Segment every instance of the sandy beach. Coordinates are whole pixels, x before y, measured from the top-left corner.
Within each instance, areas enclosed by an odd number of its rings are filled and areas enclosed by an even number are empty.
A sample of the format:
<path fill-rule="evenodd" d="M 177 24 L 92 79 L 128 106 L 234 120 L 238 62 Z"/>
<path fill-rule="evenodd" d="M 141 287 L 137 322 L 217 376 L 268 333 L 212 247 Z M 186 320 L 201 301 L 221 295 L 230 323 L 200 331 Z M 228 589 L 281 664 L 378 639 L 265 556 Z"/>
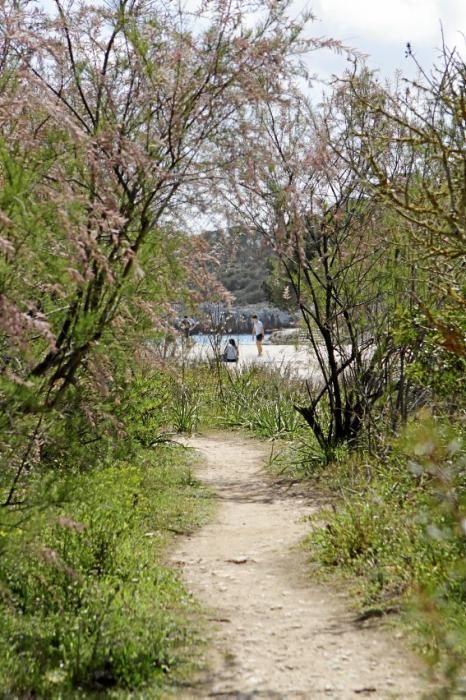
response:
<path fill-rule="evenodd" d="M 257 349 L 254 343 L 239 344 L 239 358 L 238 367 L 243 368 L 254 364 L 278 369 L 290 376 L 297 376 L 303 378 L 315 377 L 320 372 L 317 361 L 309 347 L 290 345 L 264 344 L 262 356 L 258 356 Z M 210 345 L 194 343 L 190 348 L 187 355 L 187 360 L 203 360 L 214 359 L 214 350 Z"/>

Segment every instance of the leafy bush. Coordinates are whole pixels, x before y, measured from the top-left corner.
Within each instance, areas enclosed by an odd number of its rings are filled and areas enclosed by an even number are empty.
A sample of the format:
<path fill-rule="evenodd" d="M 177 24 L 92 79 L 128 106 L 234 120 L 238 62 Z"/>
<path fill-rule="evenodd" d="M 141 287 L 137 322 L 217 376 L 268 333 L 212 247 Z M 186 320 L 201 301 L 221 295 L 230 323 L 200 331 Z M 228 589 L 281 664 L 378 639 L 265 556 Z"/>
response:
<path fill-rule="evenodd" d="M 166 376 L 159 372 L 135 372 L 124 389 L 120 401 L 120 407 L 116 406 L 115 414 L 120 418 L 130 442 L 135 441 L 144 447 L 149 447 L 158 443 L 166 432 L 168 419 L 167 410 L 170 400 L 170 393 L 169 382 Z"/>

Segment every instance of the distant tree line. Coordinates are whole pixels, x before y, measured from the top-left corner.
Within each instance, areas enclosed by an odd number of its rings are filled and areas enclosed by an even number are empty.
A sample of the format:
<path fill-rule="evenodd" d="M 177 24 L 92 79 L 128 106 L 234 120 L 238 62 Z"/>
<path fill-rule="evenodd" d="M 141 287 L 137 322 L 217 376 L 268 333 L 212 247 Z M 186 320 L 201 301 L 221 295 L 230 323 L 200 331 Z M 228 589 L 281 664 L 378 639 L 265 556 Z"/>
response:
<path fill-rule="evenodd" d="M 266 285 L 269 269 L 269 263 L 273 252 L 269 243 L 259 232 L 239 226 L 234 226 L 227 228 L 207 231 L 202 234 L 202 238 L 207 242 L 209 251 L 212 256 L 209 269 L 232 295 L 232 302 L 236 307 L 248 304 L 259 304 L 270 301 Z"/>

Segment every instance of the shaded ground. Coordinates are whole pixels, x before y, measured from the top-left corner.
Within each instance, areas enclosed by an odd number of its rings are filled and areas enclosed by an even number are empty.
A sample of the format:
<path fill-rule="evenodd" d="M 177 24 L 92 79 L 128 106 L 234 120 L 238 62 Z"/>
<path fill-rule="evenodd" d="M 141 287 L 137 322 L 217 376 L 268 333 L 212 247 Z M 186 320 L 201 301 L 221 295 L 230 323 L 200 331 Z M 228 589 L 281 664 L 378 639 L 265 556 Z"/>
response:
<path fill-rule="evenodd" d="M 310 526 L 302 519 L 317 507 L 303 492 L 273 482 L 260 467 L 268 454 L 263 443 L 230 434 L 191 439 L 189 444 L 199 450 L 206 460 L 199 470 L 199 477 L 210 485 L 219 499 L 218 512 L 212 523 L 181 541 L 172 559 L 181 568 L 188 587 L 208 610 L 212 630 L 206 667 L 195 686 L 176 694 L 181 698 L 277 698 L 290 699 L 337 698 L 343 700 L 361 697 L 380 698 L 421 698 L 424 686 L 417 661 L 406 650 L 394 631 L 378 623 L 375 627 L 358 627 L 345 597 L 329 588 L 313 584 L 307 572 L 305 554 L 297 545 Z"/>

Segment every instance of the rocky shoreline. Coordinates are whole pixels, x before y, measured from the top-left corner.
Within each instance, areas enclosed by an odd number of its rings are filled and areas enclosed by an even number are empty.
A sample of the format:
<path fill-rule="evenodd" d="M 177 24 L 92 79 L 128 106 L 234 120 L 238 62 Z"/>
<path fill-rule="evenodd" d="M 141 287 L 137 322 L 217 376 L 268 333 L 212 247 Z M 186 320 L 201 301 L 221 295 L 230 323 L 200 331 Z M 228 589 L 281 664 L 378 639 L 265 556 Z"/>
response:
<path fill-rule="evenodd" d="M 302 329 L 297 327 L 285 328 L 272 331 L 270 335 L 265 342 L 267 344 L 281 345 L 292 344 L 297 344 L 306 340 L 306 336 Z"/>
<path fill-rule="evenodd" d="M 252 323 L 251 318 L 254 313 L 263 323 L 267 333 L 284 330 L 290 330 L 297 331 L 298 314 L 269 305 L 261 304 L 229 307 L 219 304 L 203 303 L 201 307 L 201 317 L 196 320 L 196 324 L 192 331 L 193 335 L 200 333 L 214 333 L 223 332 L 227 334 L 246 334 L 251 332 Z"/>

